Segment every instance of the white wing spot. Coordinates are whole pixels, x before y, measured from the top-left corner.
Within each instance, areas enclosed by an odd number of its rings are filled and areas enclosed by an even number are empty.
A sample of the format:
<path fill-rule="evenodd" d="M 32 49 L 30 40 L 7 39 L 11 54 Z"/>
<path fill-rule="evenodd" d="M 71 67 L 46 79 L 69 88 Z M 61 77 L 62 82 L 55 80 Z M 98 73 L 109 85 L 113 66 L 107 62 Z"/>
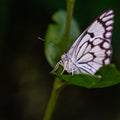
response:
<path fill-rule="evenodd" d="M 89 52 L 91 48 L 91 44 L 89 44 L 86 49 L 84 53 L 85 53 Z"/>
<path fill-rule="evenodd" d="M 101 51 L 101 48 L 98 46 L 96 46 L 89 51 L 94 53 L 98 51 Z"/>
<path fill-rule="evenodd" d="M 110 63 L 110 59 L 108 57 L 104 62 L 105 64 L 109 64 Z"/>
<path fill-rule="evenodd" d="M 112 14 L 113 12 L 113 10 L 110 10 L 109 13 L 108 11 L 106 15 Z"/>
<path fill-rule="evenodd" d="M 84 43 L 90 39 L 90 35 L 86 34 L 82 39 L 78 47 L 82 46 Z M 78 37 L 78 39 L 76 41 L 80 39 Z"/>
<path fill-rule="evenodd" d="M 113 20 L 109 20 L 111 21 L 108 21 L 105 23 L 107 27 L 108 26 L 110 25 L 113 24 Z"/>
<path fill-rule="evenodd" d="M 105 50 L 101 50 L 101 51 L 96 52 L 93 54 L 97 57 L 104 57 L 105 55 Z"/>
<path fill-rule="evenodd" d="M 104 57 L 96 57 L 94 60 L 96 63 L 103 64 Z"/>
<path fill-rule="evenodd" d="M 113 51 L 109 50 L 106 52 L 109 57 L 112 53 L 112 52 Z"/>
<path fill-rule="evenodd" d="M 83 56 L 82 57 L 79 61 L 80 62 L 87 62 L 93 59 L 93 55 L 88 53 L 89 54 L 87 54 Z"/>
<path fill-rule="evenodd" d="M 111 32 L 107 32 L 105 35 L 106 39 L 107 38 L 111 37 L 112 33 Z"/>
<path fill-rule="evenodd" d="M 93 42 L 93 45 L 97 45 L 101 43 L 103 40 L 97 38 L 97 40 L 96 38 Z"/>
<path fill-rule="evenodd" d="M 104 48 L 107 49 L 111 46 L 110 45 L 108 42 L 104 42 L 103 45 Z"/>
<path fill-rule="evenodd" d="M 112 15 L 108 16 L 103 18 L 102 21 L 104 21 L 104 22 L 114 17 L 113 13 Z"/>
<path fill-rule="evenodd" d="M 103 13 L 100 17 L 101 20 L 104 16 L 106 14 L 104 13 Z"/>
<path fill-rule="evenodd" d="M 114 27 L 110 26 L 105 29 L 108 31 L 114 29 L 112 28 Z"/>
<path fill-rule="evenodd" d="M 86 43 L 82 45 L 84 46 L 81 46 L 80 50 L 78 52 L 77 59 L 78 59 L 83 55 L 88 43 L 86 41 Z"/>

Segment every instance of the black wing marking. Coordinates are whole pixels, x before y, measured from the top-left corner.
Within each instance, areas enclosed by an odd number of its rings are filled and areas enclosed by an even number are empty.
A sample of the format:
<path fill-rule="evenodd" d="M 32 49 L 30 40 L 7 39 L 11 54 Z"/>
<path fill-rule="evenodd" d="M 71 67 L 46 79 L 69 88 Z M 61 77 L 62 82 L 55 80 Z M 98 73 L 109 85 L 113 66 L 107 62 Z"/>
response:
<path fill-rule="evenodd" d="M 109 10 L 105 12 L 100 16 L 84 31 L 78 38 L 71 47 L 69 51 L 68 50 L 67 55 L 71 56 L 71 59 L 75 61 L 76 61 L 76 65 L 80 68 L 80 70 L 86 73 L 93 74 L 102 66 L 110 63 L 111 53 L 112 55 L 111 42 L 111 38 L 113 26 L 114 20 L 114 15 L 113 10 Z"/>

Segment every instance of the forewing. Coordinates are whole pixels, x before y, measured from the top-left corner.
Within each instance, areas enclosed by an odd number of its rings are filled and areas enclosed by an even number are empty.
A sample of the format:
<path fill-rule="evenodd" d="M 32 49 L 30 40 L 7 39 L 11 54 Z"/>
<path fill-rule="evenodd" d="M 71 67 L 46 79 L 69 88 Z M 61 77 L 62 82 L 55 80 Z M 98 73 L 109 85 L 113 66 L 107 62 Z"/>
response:
<path fill-rule="evenodd" d="M 77 65 L 80 69 L 80 72 L 85 73 L 93 74 L 102 66 L 110 63 L 111 53 L 112 55 L 111 42 L 111 38 L 113 26 L 113 22 L 114 16 L 113 10 L 109 10 L 105 12 L 100 16 L 84 31 L 78 38 L 71 47 L 69 51 L 68 50 L 67 55 L 71 56 L 71 59 L 75 61 Z"/>

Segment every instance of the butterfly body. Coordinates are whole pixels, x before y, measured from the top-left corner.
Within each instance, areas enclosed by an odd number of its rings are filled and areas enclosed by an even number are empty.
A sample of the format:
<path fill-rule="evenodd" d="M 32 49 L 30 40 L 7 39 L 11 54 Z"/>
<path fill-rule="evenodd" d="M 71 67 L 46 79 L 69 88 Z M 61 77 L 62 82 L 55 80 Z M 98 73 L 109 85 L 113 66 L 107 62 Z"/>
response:
<path fill-rule="evenodd" d="M 69 73 L 76 74 L 80 72 L 79 69 L 78 65 L 77 67 L 77 62 L 75 58 L 73 60 L 72 56 L 69 55 L 69 57 L 67 54 L 63 54 L 61 57 L 60 65 L 64 67 L 63 72 L 66 71 Z"/>
<path fill-rule="evenodd" d="M 79 74 L 82 73 L 94 75 L 99 69 L 102 66 L 110 63 L 111 55 L 112 55 L 111 38 L 113 26 L 113 22 L 114 15 L 112 10 L 109 10 L 105 12 L 100 16 L 84 31 L 73 44 L 67 53 L 66 53 L 61 56 L 61 60 L 58 63 L 54 70 L 55 71 L 58 67 L 59 65 L 63 66 L 63 72 L 66 71 L 69 73 L 75 74 Z"/>

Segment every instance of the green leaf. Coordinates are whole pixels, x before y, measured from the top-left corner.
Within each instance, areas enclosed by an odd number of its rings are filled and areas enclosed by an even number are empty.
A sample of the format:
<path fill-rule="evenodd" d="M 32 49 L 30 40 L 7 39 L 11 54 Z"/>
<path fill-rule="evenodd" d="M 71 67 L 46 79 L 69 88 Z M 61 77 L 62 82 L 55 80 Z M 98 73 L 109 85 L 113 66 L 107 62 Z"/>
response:
<path fill-rule="evenodd" d="M 64 39 L 65 28 L 66 20 L 66 12 L 64 11 L 59 11 L 55 13 L 52 17 L 52 18 L 54 22 L 54 24 L 50 24 L 48 27 L 48 28 L 45 41 L 45 54 L 48 61 L 51 66 L 54 67 L 59 60 L 60 60 L 60 56 L 67 51 L 64 51 L 63 46 L 65 42 Z M 80 33 L 79 28 L 78 30 L 78 26 L 75 20 L 73 19 L 71 23 L 70 37 L 68 38 L 70 38 L 69 42 L 70 46 Z"/>
<path fill-rule="evenodd" d="M 118 84 L 119 82 L 120 84 L 120 73 L 113 64 L 109 64 L 111 65 L 107 65 L 101 68 L 94 76 L 85 74 L 71 75 L 63 75 L 56 73 L 54 73 L 55 75 L 61 79 L 66 81 L 69 84 L 83 87 L 88 88 L 100 88 L 107 87 Z"/>
<path fill-rule="evenodd" d="M 100 87 L 98 88 L 106 87 L 118 84 L 119 82 L 120 84 L 120 73 L 116 68 L 114 64 L 111 64 L 107 65 L 101 68 L 97 73 L 98 74 L 102 76 L 102 77 L 98 83 L 97 82 L 95 87 Z"/>

